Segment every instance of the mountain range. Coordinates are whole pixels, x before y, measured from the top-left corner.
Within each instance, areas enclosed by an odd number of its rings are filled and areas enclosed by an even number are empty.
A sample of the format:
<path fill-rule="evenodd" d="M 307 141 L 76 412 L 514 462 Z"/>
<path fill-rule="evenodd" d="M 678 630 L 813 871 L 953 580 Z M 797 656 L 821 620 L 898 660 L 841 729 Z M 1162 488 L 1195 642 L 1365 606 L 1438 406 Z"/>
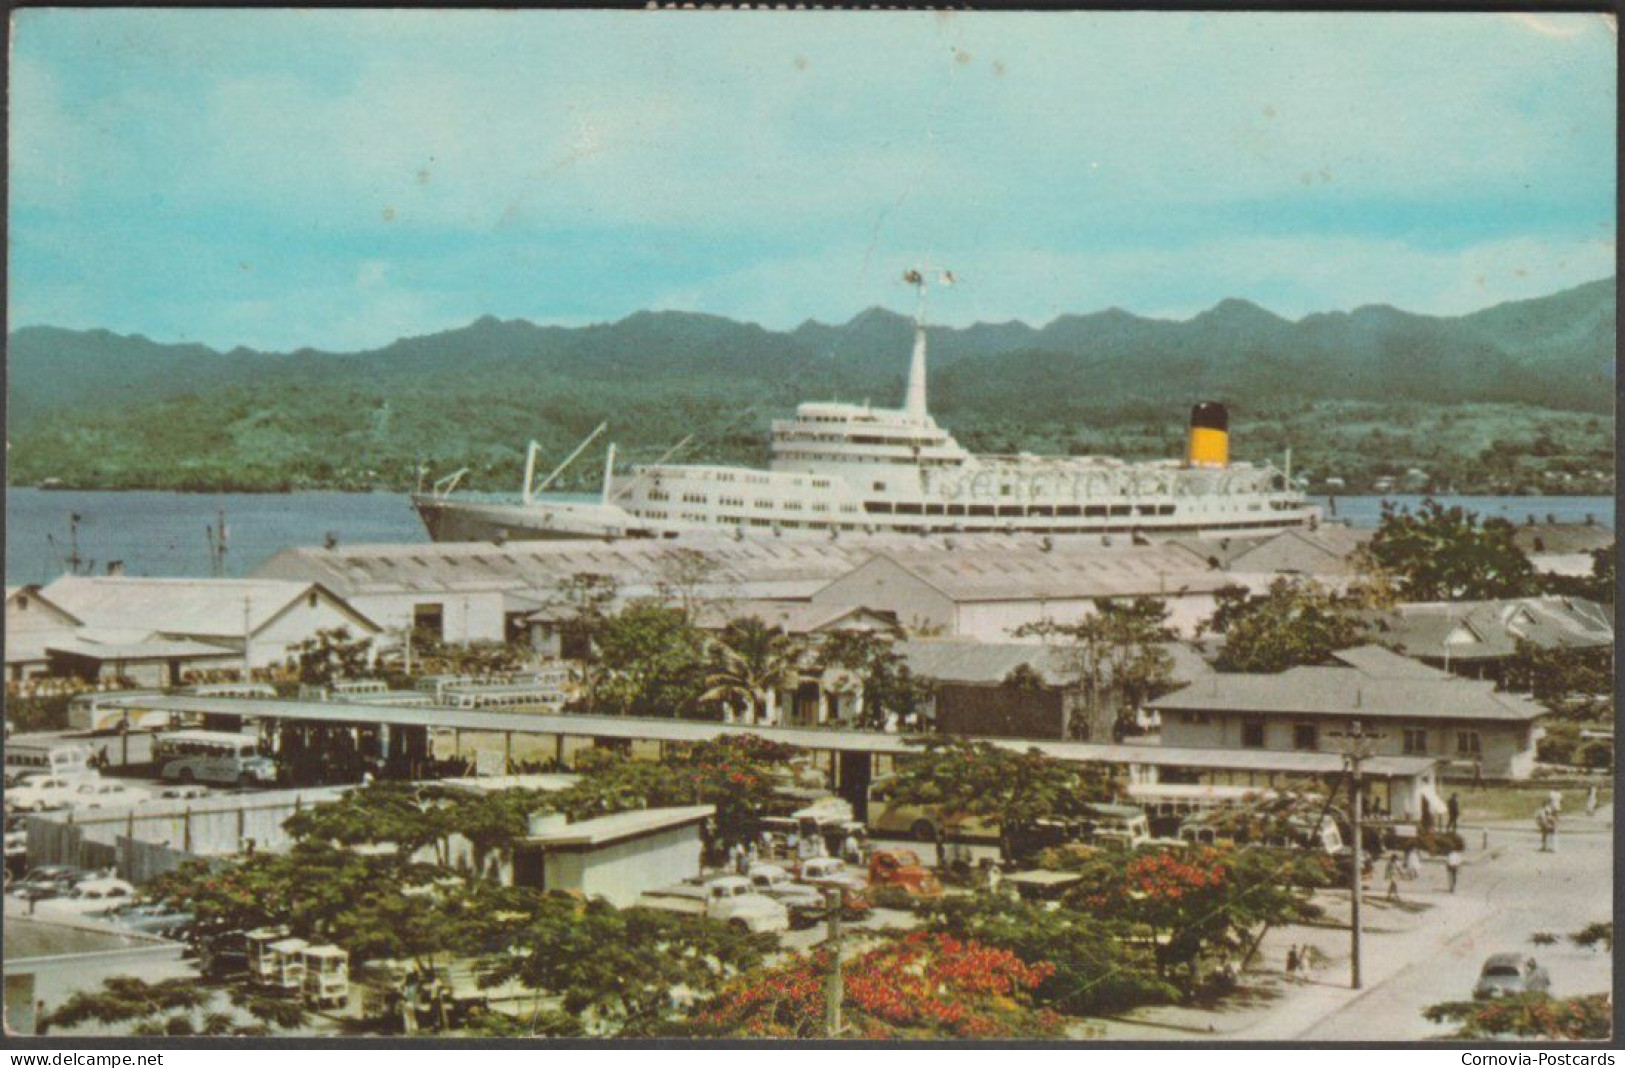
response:
<path fill-rule="evenodd" d="M 375 464 L 420 455 L 452 460 L 483 451 L 501 465 L 530 437 L 555 445 L 606 417 L 623 443 L 670 444 L 691 428 L 741 440 L 717 452 L 737 452 L 764 437 L 766 418 L 802 400 L 831 398 L 899 404 L 913 326 L 908 317 L 873 307 L 840 326 L 812 321 L 782 332 L 717 316 L 682 312 L 640 312 L 613 323 L 566 327 L 484 317 L 460 327 L 350 354 L 306 349 L 283 353 L 154 342 L 144 337 L 32 325 L 9 334 L 8 362 L 13 481 L 58 468 L 99 483 L 107 473 L 75 454 L 92 442 L 129 453 L 107 469 L 137 469 L 142 446 L 164 462 L 203 469 L 241 465 L 279 466 L 278 449 L 328 454 L 344 443 Z M 1019 321 L 930 328 L 932 411 L 951 428 L 1015 422 L 1177 422 L 1192 401 L 1216 397 L 1245 414 L 1291 411 L 1316 401 L 1518 404 L 1577 412 L 1612 413 L 1614 387 L 1615 285 L 1611 277 L 1537 299 L 1506 303 L 1456 317 L 1420 315 L 1381 305 L 1287 320 L 1245 300 L 1228 299 L 1187 320 L 1152 319 L 1117 309 L 1060 317 L 1039 328 Z"/>

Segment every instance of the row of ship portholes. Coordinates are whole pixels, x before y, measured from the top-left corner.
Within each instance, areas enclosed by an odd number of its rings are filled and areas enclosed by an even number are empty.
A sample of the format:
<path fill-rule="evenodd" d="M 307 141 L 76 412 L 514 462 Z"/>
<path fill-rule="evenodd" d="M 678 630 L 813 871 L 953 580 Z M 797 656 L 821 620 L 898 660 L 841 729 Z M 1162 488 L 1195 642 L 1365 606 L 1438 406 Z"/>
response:
<path fill-rule="evenodd" d="M 926 491 L 951 501 L 959 498 L 997 500 L 1010 499 L 1035 501 L 1054 497 L 1067 487 L 1068 480 L 1062 477 L 1039 475 L 1013 482 L 1001 481 L 992 472 L 983 472 L 967 479 L 927 478 Z M 1103 497 L 1172 497 L 1181 479 L 1178 472 L 1141 474 L 1121 473 L 1099 473 L 1076 476 L 1070 480 L 1070 500 L 1097 499 Z M 1218 495 L 1240 495 L 1286 489 L 1285 481 L 1282 477 L 1261 478 L 1257 472 L 1226 472 L 1210 476 L 1202 488 L 1203 493 Z"/>

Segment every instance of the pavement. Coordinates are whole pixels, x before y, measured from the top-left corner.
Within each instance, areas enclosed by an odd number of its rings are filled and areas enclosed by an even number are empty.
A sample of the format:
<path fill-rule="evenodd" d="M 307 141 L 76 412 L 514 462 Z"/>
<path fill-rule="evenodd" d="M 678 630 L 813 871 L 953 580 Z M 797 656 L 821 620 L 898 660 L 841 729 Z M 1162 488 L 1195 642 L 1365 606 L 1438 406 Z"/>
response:
<path fill-rule="evenodd" d="M 1611 991 L 1612 958 L 1606 951 L 1574 947 L 1566 937 L 1588 924 L 1612 918 L 1612 817 L 1601 812 L 1591 823 L 1584 817 L 1567 820 L 1556 853 L 1540 853 L 1538 834 L 1521 829 L 1492 828 L 1487 850 L 1479 848 L 1482 837 L 1474 828 L 1456 894 L 1449 894 L 1443 864 L 1431 860 L 1417 880 L 1401 883 L 1399 903 L 1385 901 L 1386 886 L 1369 886 L 1363 911 L 1362 990 L 1350 988 L 1349 898 L 1346 892 L 1321 893 L 1316 899 L 1328 912 L 1317 924 L 1270 930 L 1242 980 L 1242 990 L 1215 1006 L 1159 1006 L 1081 1025 L 1090 1037 L 1151 1041 L 1404 1041 L 1446 1037 L 1452 1026 L 1429 1023 L 1421 1014 L 1425 1006 L 1469 998 L 1484 958 L 1498 951 L 1534 956 L 1552 976 L 1554 997 Z M 1290 946 L 1312 946 L 1315 965 L 1307 981 L 1287 980 L 1283 965 Z M 1536 945 L 1531 938 L 1539 932 L 1559 936 L 1555 945 Z"/>

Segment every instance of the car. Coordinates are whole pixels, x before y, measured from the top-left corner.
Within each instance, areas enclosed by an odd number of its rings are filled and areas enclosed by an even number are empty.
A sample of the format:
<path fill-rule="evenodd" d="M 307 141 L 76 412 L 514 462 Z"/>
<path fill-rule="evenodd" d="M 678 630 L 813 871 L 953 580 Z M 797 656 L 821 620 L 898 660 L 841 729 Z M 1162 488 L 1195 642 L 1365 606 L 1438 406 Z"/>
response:
<path fill-rule="evenodd" d="M 135 931 L 170 938 L 180 937 L 189 930 L 194 920 L 192 913 L 155 903 L 122 905 L 112 910 L 107 917 L 115 925 Z"/>
<path fill-rule="evenodd" d="M 776 865 L 758 864 L 750 868 L 746 876 L 756 892 L 778 901 L 788 910 L 792 927 L 809 926 L 827 914 L 828 906 L 825 896 L 820 890 L 795 880 L 785 869 Z"/>
<path fill-rule="evenodd" d="M 77 882 L 90 877 L 90 873 L 64 865 L 41 865 L 28 870 L 14 885 L 14 889 L 20 890 L 29 887 L 55 887 L 70 888 Z"/>
<path fill-rule="evenodd" d="M 98 877 L 83 881 L 65 894 L 43 901 L 37 911 L 42 914 L 56 914 L 83 917 L 99 916 L 129 903 L 135 894 L 134 886 L 124 880 L 111 877 Z"/>
<path fill-rule="evenodd" d="M 34 774 L 23 779 L 20 785 L 6 790 L 4 799 L 7 809 L 18 812 L 39 812 L 70 807 L 81 785 L 88 785 L 85 781 L 72 777 L 50 774 Z"/>
<path fill-rule="evenodd" d="M 130 786 L 116 780 L 97 780 L 80 784 L 71 797 L 70 804 L 77 809 L 121 808 L 143 804 L 151 800 L 151 794 L 146 790 Z"/>
<path fill-rule="evenodd" d="M 1499 953 L 1489 957 L 1485 962 L 1473 991 L 1474 999 L 1490 999 L 1532 993 L 1547 993 L 1550 988 L 1550 975 L 1531 957 L 1526 959 L 1517 953 Z"/>

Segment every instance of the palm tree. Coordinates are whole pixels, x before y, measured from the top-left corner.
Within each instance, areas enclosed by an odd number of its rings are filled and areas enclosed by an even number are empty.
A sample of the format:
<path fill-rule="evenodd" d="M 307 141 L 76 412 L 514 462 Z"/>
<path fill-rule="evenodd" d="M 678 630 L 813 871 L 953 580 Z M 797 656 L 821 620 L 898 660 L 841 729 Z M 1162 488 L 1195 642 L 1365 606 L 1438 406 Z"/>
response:
<path fill-rule="evenodd" d="M 707 688 L 701 699 L 729 704 L 736 700 L 743 702 L 752 719 L 776 720 L 777 692 L 798 681 L 804 650 L 804 643 L 777 627 L 770 627 L 758 617 L 732 620 L 712 644 L 706 680 Z"/>

